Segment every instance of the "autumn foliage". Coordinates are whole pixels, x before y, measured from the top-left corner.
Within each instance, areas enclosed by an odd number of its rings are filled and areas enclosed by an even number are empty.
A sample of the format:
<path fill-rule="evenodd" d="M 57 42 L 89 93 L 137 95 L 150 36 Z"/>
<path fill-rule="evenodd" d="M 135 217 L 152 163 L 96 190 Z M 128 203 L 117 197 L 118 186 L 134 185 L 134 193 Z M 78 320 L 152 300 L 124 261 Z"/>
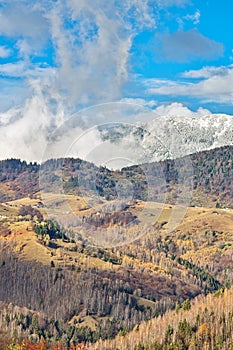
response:
<path fill-rule="evenodd" d="M 52 346 L 45 343 L 47 342 L 43 339 L 42 340 L 36 343 L 32 343 L 27 340 L 26 340 L 19 344 L 15 344 L 14 341 L 9 345 L 6 348 L 6 350 L 67 350 L 67 348 L 65 347 L 60 343 L 57 344 Z M 71 345 L 70 350 L 87 350 L 83 343 L 81 343 L 76 345 L 74 344 Z"/>

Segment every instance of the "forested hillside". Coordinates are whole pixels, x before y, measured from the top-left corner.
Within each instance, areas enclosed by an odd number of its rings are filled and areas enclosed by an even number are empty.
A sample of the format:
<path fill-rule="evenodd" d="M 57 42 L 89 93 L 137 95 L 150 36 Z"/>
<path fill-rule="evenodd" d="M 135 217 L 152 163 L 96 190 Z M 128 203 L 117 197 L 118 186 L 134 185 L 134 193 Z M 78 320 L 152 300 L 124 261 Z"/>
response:
<path fill-rule="evenodd" d="M 118 336 L 112 341 L 100 341 L 93 345 L 87 346 L 88 350 L 126 350 L 130 349 L 135 350 L 233 350 L 233 289 L 231 289 L 208 295 L 207 297 L 199 297 L 194 301 L 181 307 L 177 307 L 176 310 L 167 312 L 164 316 L 159 317 L 147 322 L 144 322 L 136 327 L 133 331 L 126 335 L 122 336 Z"/>
<path fill-rule="evenodd" d="M 133 192 L 133 197 L 136 199 L 148 200 L 148 187 L 153 195 L 150 195 L 150 200 L 161 201 L 161 192 L 166 196 L 166 200 L 170 203 L 175 203 L 179 190 L 178 186 L 183 177 L 187 176 L 192 183 L 189 187 L 192 191 L 191 205 L 211 205 L 215 204 L 225 207 L 232 207 L 233 204 L 231 195 L 232 191 L 233 165 L 232 161 L 233 155 L 233 146 L 228 146 L 194 154 L 177 161 L 166 161 L 158 163 L 151 163 L 122 169 L 121 171 L 111 171 L 104 167 L 97 168 L 94 164 L 78 159 L 73 159 L 69 158 L 65 159 L 51 160 L 44 163 L 41 169 L 38 164 L 27 164 L 18 160 L 13 159 L 0 162 L 0 201 L 4 201 L 18 198 L 22 198 L 28 195 L 33 195 L 39 191 L 39 176 L 41 176 L 43 189 L 56 192 L 62 178 L 62 185 L 65 193 L 84 194 L 96 194 L 107 199 L 107 200 L 117 198 L 117 181 L 127 179 L 132 183 L 132 187 L 128 188 L 121 188 L 127 198 L 127 191 Z M 161 188 L 161 182 L 152 181 L 157 176 L 162 176 L 163 184 L 164 188 Z"/>
<path fill-rule="evenodd" d="M 187 302 L 182 305 L 177 305 L 176 310 L 167 312 L 163 315 L 153 319 L 147 322 L 143 322 L 135 327 L 133 331 L 126 333 L 122 332 L 112 340 L 100 340 L 94 344 L 86 343 L 72 344 L 71 350 L 79 349 L 86 350 L 179 350 L 233 350 L 233 288 L 226 290 L 221 290 L 214 294 L 210 294 L 206 297 L 199 297 L 191 302 Z M 48 349 L 59 350 L 68 350 L 68 348 L 60 345 L 50 347 L 43 340 L 32 343 L 27 340 L 17 344 L 13 341 L 7 350 L 44 350 Z M 28 313 L 27 318 L 23 315 L 22 310 L 12 307 L 10 312 L 14 312 L 14 318 L 16 323 L 21 324 L 25 324 L 26 320 L 31 320 L 31 324 L 32 329 L 38 329 L 38 324 L 42 322 L 42 318 Z M 9 310 L 5 309 L 5 316 L 6 320 L 10 320 Z"/>

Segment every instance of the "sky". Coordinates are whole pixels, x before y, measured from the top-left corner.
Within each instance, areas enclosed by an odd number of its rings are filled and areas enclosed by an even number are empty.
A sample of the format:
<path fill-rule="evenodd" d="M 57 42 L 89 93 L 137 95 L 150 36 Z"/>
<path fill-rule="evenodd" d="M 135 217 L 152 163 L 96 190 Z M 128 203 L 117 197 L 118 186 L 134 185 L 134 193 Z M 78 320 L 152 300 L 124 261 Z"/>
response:
<path fill-rule="evenodd" d="M 79 111 L 110 103 L 140 105 L 158 114 L 201 115 L 216 113 L 232 114 L 233 96 L 233 32 L 232 24 L 233 2 L 226 0 L 65 0 L 0 0 L 0 158 L 18 157 L 30 160 L 40 160 L 53 131 L 62 125 Z M 92 123 L 99 123 L 98 117 L 91 116 Z M 125 113 L 125 122 L 129 115 Z M 80 117 L 80 128 L 83 121 Z"/>

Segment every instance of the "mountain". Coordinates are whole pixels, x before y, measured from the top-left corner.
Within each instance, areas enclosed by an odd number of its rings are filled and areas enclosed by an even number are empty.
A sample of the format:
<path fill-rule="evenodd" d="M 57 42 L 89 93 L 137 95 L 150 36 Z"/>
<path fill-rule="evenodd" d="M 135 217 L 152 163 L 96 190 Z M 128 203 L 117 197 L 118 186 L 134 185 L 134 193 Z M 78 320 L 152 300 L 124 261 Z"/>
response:
<path fill-rule="evenodd" d="M 224 146 L 229 145 L 233 145 L 233 116 L 220 114 L 214 114 L 200 117 L 184 117 L 160 116 L 151 121 L 134 125 L 126 124 L 111 124 L 105 127 L 100 127 L 99 130 L 102 141 L 107 141 L 113 145 L 118 145 L 114 152 L 124 155 L 136 163 L 154 162 L 178 158 L 191 154 Z"/>

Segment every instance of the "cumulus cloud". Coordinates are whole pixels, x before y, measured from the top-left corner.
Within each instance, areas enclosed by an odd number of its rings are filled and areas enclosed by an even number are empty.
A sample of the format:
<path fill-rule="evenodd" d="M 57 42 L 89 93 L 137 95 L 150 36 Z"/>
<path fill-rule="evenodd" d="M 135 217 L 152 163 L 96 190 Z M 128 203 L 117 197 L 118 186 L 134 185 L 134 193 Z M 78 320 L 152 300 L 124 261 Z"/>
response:
<path fill-rule="evenodd" d="M 224 49 L 222 44 L 208 38 L 204 36 L 195 29 L 192 29 L 188 31 L 179 30 L 173 33 L 167 33 L 161 34 L 156 36 L 157 41 L 155 43 L 155 52 L 159 59 L 164 59 L 169 61 L 182 62 L 189 62 L 193 60 L 200 59 L 214 59 L 219 57 L 223 55 Z"/>
<path fill-rule="evenodd" d="M 196 111 L 193 111 L 188 108 L 181 103 L 174 102 L 174 103 L 169 104 L 165 105 L 161 105 L 157 107 L 153 112 L 159 116 L 170 116 L 189 117 L 199 117 L 213 114 L 207 109 L 205 109 L 201 107 Z"/>

